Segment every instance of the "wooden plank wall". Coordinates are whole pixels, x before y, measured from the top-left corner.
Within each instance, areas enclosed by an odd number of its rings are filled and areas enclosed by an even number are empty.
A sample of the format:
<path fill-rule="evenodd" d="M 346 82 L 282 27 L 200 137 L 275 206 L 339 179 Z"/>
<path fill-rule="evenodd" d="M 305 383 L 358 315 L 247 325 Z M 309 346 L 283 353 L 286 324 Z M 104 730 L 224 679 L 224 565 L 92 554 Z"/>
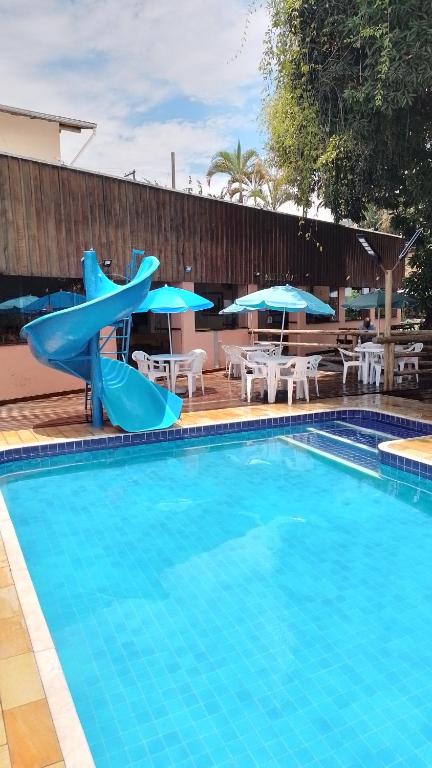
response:
<path fill-rule="evenodd" d="M 81 277 L 80 260 L 83 250 L 94 247 L 99 258 L 112 258 L 112 272 L 123 274 L 132 247 L 141 248 L 159 258 L 162 266 L 155 279 L 171 282 L 183 281 L 185 265 L 192 266 L 191 278 L 194 282 L 263 283 L 293 282 L 299 285 L 318 285 L 368 287 L 382 284 L 380 270 L 374 266 L 356 240 L 359 231 L 325 222 L 307 220 L 303 223 L 296 217 L 257 209 L 61 166 L 0 154 L 0 274 L 61 277 Z M 402 244 L 399 238 L 368 233 L 371 244 L 382 253 L 385 266 L 393 266 Z M 395 271 L 395 284 L 401 281 L 402 268 Z"/>

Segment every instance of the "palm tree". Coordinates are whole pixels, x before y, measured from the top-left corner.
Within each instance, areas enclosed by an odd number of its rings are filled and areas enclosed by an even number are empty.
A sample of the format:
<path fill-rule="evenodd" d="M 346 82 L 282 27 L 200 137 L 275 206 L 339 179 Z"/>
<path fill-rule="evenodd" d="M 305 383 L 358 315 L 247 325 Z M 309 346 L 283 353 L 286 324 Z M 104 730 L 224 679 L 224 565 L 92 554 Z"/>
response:
<path fill-rule="evenodd" d="M 241 188 L 239 184 L 237 183 L 232 184 L 227 192 L 228 196 L 233 199 L 238 195 L 242 194 L 244 200 L 246 201 L 253 200 L 256 207 L 258 199 L 262 203 L 260 195 L 262 191 L 263 185 L 267 180 L 268 176 L 268 172 L 259 156 L 258 155 L 251 166 L 251 169 Z"/>
<path fill-rule="evenodd" d="M 258 158 L 257 152 L 253 149 L 249 149 L 242 153 L 240 140 L 238 140 L 237 148 L 233 151 L 221 150 L 216 153 L 212 158 L 206 176 L 209 186 L 213 176 L 217 174 L 224 174 L 229 177 L 225 193 L 232 199 L 238 195 L 238 202 L 244 203 L 244 187 L 248 185 Z"/>
<path fill-rule="evenodd" d="M 268 171 L 264 183 L 251 188 L 247 197 L 254 199 L 256 205 L 259 200 L 264 208 L 276 211 L 283 205 L 293 199 L 293 194 L 292 190 L 285 180 L 284 176 L 276 171 Z"/>
<path fill-rule="evenodd" d="M 274 170 L 268 171 L 260 159 L 255 164 L 254 169 L 245 189 L 245 197 L 248 201 L 253 200 L 255 206 L 259 206 L 266 209 L 276 211 L 283 205 L 293 199 L 293 193 L 291 187 L 286 183 L 285 178 L 280 172 Z M 231 197 L 239 192 L 235 185 L 231 190 Z"/>

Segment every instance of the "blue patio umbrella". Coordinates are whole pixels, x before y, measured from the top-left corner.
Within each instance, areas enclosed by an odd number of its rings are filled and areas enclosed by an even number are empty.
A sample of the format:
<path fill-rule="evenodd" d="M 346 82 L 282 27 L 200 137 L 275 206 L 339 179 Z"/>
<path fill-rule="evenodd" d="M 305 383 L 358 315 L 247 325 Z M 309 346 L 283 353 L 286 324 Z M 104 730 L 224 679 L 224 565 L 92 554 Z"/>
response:
<path fill-rule="evenodd" d="M 365 294 L 360 294 L 354 297 L 346 299 L 343 303 L 344 307 L 355 309 L 364 309 L 375 308 L 379 309 L 385 307 L 385 291 L 381 289 L 378 289 Z M 407 294 L 403 291 L 399 291 L 392 294 L 392 308 L 403 308 L 407 306 L 414 306 L 419 303 L 416 298 Z"/>
<path fill-rule="evenodd" d="M 241 314 L 252 311 L 250 308 L 241 306 L 235 303 L 234 303 L 230 305 L 221 310 L 220 309 L 219 315 L 232 314 Z"/>
<path fill-rule="evenodd" d="M 22 296 L 10 299 L 0 303 L 0 311 L 12 311 L 16 310 L 22 312 L 26 312 L 26 307 L 36 301 L 39 298 L 36 296 L 30 295 Z"/>
<path fill-rule="evenodd" d="M 346 308 L 361 310 L 373 308 L 377 310 L 378 322 L 378 333 L 380 329 L 380 310 L 385 307 L 385 290 L 378 289 L 365 294 L 359 294 L 356 296 L 348 298 L 342 304 Z M 392 300 L 391 304 L 392 308 L 396 308 L 400 309 L 418 304 L 418 300 L 414 297 L 407 294 L 403 291 L 397 291 L 392 294 Z"/>
<path fill-rule="evenodd" d="M 329 316 L 335 314 L 334 309 L 310 293 L 286 284 L 285 286 L 275 286 L 255 292 L 237 299 L 235 303 L 249 310 L 274 310 L 283 312 L 281 330 L 280 345 L 281 350 L 282 344 L 286 312 L 304 312 L 309 314 Z"/>
<path fill-rule="evenodd" d="M 198 311 L 211 308 L 213 306 L 213 302 L 193 292 L 172 286 L 165 285 L 165 286 L 150 291 L 144 301 L 135 312 L 143 312 L 150 311 L 154 313 L 167 314 L 168 318 L 168 323 L 170 346 L 170 351 L 172 354 L 172 342 L 170 318 L 170 314 L 182 313 L 188 311 Z"/>
<path fill-rule="evenodd" d="M 59 291 L 45 295 L 27 306 L 25 311 L 31 313 L 37 313 L 46 310 L 53 311 L 65 309 L 85 303 L 86 299 L 84 295 L 77 293 L 65 291 Z"/>

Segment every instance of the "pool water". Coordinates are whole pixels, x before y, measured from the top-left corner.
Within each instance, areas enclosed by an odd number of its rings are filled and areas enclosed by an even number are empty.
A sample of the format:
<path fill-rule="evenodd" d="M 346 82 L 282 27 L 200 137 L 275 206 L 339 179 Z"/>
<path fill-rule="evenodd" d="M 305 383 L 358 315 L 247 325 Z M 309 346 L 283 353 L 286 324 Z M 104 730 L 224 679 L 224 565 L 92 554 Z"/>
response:
<path fill-rule="evenodd" d="M 432 484 L 388 469 L 388 477 L 376 477 L 336 463 L 272 434 L 255 432 L 251 435 L 207 439 L 89 454 L 3 479 L 1 486 L 96 764 L 97 768 L 213 768 L 257 768 L 425 766 L 432 765 Z"/>

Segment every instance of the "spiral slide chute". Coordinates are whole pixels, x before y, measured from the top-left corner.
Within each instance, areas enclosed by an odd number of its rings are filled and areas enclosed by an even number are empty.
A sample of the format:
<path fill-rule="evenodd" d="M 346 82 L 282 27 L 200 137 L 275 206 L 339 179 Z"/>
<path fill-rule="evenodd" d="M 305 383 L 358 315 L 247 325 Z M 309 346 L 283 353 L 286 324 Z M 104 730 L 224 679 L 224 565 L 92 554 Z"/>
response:
<path fill-rule="evenodd" d="M 134 368 L 118 360 L 101 356 L 99 350 L 99 331 L 129 316 L 143 302 L 149 290 L 152 276 L 159 265 L 159 260 L 152 256 L 144 258 L 134 279 L 126 285 L 117 285 L 102 272 L 97 261 L 95 251 L 85 251 L 82 259 L 85 289 L 87 301 L 82 304 L 38 318 L 24 326 L 21 333 L 27 340 L 32 353 L 43 364 L 78 377 L 92 385 L 93 424 L 100 427 L 102 422 L 102 403 L 112 423 L 128 431 L 144 431 L 171 426 L 179 417 L 182 405 L 181 398 L 148 380 Z"/>

